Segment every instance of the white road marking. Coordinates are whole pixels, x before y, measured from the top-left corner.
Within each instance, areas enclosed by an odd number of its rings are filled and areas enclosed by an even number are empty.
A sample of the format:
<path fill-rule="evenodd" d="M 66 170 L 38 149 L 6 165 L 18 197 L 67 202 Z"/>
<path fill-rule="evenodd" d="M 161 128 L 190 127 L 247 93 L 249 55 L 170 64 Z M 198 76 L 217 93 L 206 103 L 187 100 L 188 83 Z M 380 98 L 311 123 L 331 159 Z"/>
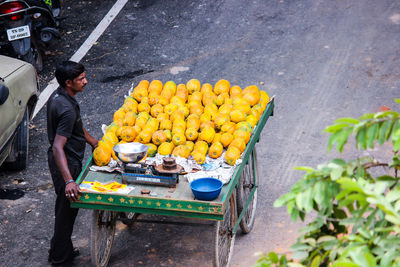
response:
<path fill-rule="evenodd" d="M 395 24 L 400 24 L 400 14 L 396 13 L 397 14 L 392 15 L 390 18 L 391 21 Z"/>
<path fill-rule="evenodd" d="M 174 66 L 176 67 L 172 67 L 170 70 L 170 73 L 174 75 L 175 75 L 181 72 L 188 71 L 189 69 L 188 67 L 180 66 Z"/>
<path fill-rule="evenodd" d="M 119 13 L 128 1 L 129 0 L 117 0 L 117 1 L 93 31 L 81 46 L 70 59 L 72 61 L 79 62 L 87 53 L 93 45 L 103 33 Z M 48 86 L 42 91 L 39 97 L 38 102 L 34 111 L 32 119 L 37 115 L 37 114 L 43 107 L 46 103 L 51 94 L 58 88 L 58 84 L 55 77 L 50 82 Z"/>

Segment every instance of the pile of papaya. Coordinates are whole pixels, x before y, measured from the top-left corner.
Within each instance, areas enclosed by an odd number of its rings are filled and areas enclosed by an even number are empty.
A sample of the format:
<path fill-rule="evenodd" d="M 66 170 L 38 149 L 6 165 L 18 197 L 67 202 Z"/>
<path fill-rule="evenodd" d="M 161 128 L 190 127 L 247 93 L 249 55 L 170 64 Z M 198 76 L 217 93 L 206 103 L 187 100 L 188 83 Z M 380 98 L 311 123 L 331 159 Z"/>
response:
<path fill-rule="evenodd" d="M 237 85 L 232 86 L 228 80 L 221 79 L 214 84 L 206 83 L 201 84 L 198 79 L 191 79 L 185 84 L 176 84 L 172 81 L 168 81 L 164 84 L 158 80 L 142 80 L 133 89 L 122 105 L 113 115 L 113 121 L 108 127 L 98 146 L 94 151 L 93 156 L 96 165 L 103 166 L 108 164 L 112 157 L 116 159 L 113 149 L 114 145 L 130 142 L 139 142 L 148 145 L 148 157 L 153 157 L 157 152 L 161 155 L 172 155 L 187 158 L 192 157 L 198 164 L 204 164 L 207 155 L 212 158 L 219 158 L 226 149 L 224 160 L 232 166 L 240 157 L 246 146 L 270 99 L 267 93 L 261 90 L 255 85 L 248 86 L 243 89 Z"/>

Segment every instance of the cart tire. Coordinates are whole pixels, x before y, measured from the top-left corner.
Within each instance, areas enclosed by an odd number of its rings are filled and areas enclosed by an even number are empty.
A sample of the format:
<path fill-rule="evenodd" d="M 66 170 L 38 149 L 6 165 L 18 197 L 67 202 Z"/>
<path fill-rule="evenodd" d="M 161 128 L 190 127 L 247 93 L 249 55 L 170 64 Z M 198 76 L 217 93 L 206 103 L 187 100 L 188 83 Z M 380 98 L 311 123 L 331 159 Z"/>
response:
<path fill-rule="evenodd" d="M 235 194 L 232 194 L 228 205 L 224 215 L 224 220 L 216 222 L 214 228 L 215 228 L 214 235 L 215 254 L 214 258 L 213 267 L 222 267 L 229 266 L 233 253 L 235 237 L 235 233 L 232 232 L 236 222 L 236 211 Z"/>
<path fill-rule="evenodd" d="M 237 191 L 237 201 L 238 217 L 245 208 L 246 202 L 256 184 L 258 178 L 257 157 L 256 151 L 255 147 L 250 155 L 247 163 L 244 167 L 243 171 L 239 180 Z M 250 202 L 245 211 L 245 213 L 240 222 L 240 226 L 243 233 L 247 234 L 251 231 L 254 225 L 256 212 L 257 200 L 257 188 Z"/>
<path fill-rule="evenodd" d="M 91 257 L 92 265 L 98 267 L 103 267 L 107 266 L 110 258 L 114 237 L 116 225 L 116 212 L 109 211 L 105 210 L 94 210 L 93 212 L 91 232 Z"/>

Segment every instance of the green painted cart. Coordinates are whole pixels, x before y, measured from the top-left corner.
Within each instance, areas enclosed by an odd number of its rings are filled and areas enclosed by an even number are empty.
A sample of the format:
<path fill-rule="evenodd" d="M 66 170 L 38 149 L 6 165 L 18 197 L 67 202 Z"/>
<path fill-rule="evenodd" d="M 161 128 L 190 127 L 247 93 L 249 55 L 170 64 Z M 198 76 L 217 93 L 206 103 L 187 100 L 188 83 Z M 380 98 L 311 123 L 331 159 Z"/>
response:
<path fill-rule="evenodd" d="M 80 197 L 79 201 L 72 203 L 73 207 L 89 209 L 94 209 L 91 228 L 91 259 L 94 266 L 107 266 L 111 253 L 117 219 L 129 225 L 134 223 L 139 214 L 154 214 L 196 218 L 214 221 L 214 238 L 215 254 L 213 258 L 214 266 L 228 266 L 232 257 L 236 230 L 240 226 L 243 233 L 248 233 L 253 229 L 257 200 L 257 182 L 258 178 L 257 167 L 257 158 L 255 146 L 259 139 L 262 130 L 269 117 L 273 115 L 274 103 L 274 98 L 272 98 L 265 110 L 244 152 L 241 164 L 237 166 L 229 183 L 224 185 L 218 198 L 212 201 L 202 201 L 194 199 L 189 184 L 185 179 L 181 179 L 175 189 L 160 186 L 140 185 L 134 185 L 135 189 L 126 195 L 121 195 L 102 193 L 94 193 L 84 192 Z M 94 163 L 91 157 L 84 168 L 77 181 L 78 185 L 84 181 L 93 181 L 106 182 L 113 181 L 122 182 L 122 176 L 118 173 L 93 172 L 88 168 Z M 142 189 L 150 189 L 154 196 L 141 194 Z"/>

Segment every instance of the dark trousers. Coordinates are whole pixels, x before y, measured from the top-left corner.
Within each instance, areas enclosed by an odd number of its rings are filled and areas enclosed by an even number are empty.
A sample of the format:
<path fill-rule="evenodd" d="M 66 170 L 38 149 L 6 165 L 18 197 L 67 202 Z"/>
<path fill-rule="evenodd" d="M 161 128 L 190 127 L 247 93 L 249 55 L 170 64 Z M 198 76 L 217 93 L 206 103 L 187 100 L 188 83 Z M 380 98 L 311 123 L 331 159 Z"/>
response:
<path fill-rule="evenodd" d="M 79 209 L 70 207 L 70 202 L 65 195 L 65 182 L 56 164 L 52 150 L 53 149 L 49 149 L 48 154 L 48 163 L 56 195 L 55 212 L 54 234 L 51 240 L 51 244 L 49 254 L 49 258 L 53 264 L 57 264 L 71 261 L 74 258 L 72 257 L 73 247 L 71 237 L 75 220 Z M 68 160 L 68 164 L 71 175 L 75 179 L 78 177 L 82 169 L 81 162 L 78 161 Z"/>

